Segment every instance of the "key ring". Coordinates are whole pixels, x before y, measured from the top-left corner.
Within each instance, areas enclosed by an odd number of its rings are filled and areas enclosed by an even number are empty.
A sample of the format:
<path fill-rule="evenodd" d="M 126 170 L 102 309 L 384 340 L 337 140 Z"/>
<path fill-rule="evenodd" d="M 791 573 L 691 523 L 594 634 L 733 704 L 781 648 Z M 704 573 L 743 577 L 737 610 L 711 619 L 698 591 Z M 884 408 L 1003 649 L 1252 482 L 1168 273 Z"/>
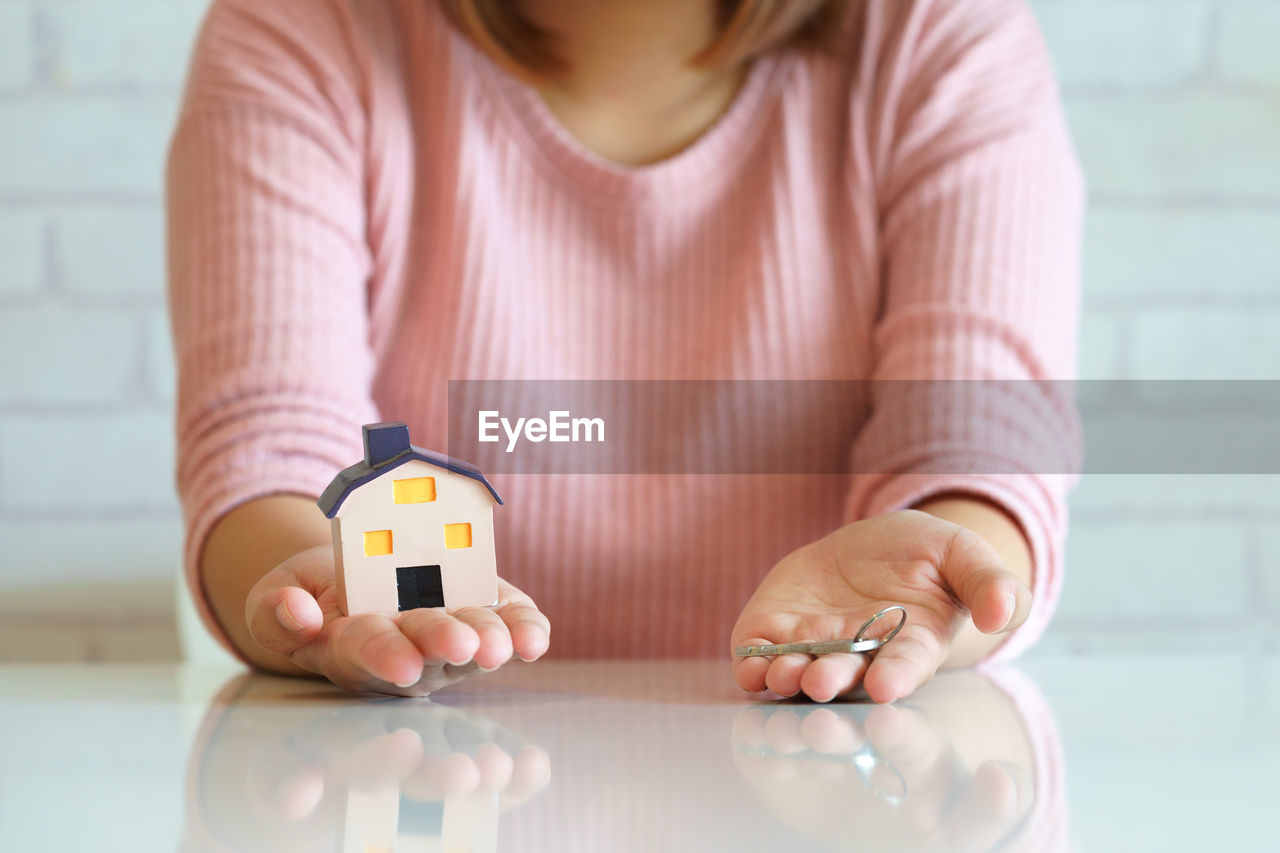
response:
<path fill-rule="evenodd" d="M 815 655 L 838 653 L 869 653 L 874 652 L 894 638 L 905 624 L 907 617 L 906 609 L 899 605 L 892 605 L 875 613 L 862 624 L 854 638 L 812 643 L 797 643 L 743 646 L 736 648 L 734 654 L 739 657 L 756 656 L 768 656 L 792 653 Z M 895 611 L 901 614 L 898 623 L 882 637 L 865 639 L 864 634 L 875 623 L 888 614 Z"/>

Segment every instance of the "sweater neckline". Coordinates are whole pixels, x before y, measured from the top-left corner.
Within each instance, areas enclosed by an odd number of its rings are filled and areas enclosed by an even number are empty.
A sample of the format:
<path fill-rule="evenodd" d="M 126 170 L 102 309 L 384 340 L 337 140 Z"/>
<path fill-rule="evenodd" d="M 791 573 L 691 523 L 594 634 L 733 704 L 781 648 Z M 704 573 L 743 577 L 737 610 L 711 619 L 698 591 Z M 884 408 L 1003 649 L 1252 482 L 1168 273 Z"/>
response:
<path fill-rule="evenodd" d="M 782 75 L 777 73 L 785 55 L 771 51 L 753 59 L 732 101 L 708 129 L 683 149 L 653 163 L 633 166 L 612 161 L 592 150 L 570 133 L 549 108 L 536 88 L 503 69 L 478 50 L 470 50 L 493 97 L 523 132 L 519 135 L 537 157 L 549 162 L 559 173 L 587 191 L 609 196 L 630 198 L 661 197 L 670 204 L 670 194 L 695 182 L 706 187 L 732 175 L 731 165 L 747 152 L 767 114 Z"/>

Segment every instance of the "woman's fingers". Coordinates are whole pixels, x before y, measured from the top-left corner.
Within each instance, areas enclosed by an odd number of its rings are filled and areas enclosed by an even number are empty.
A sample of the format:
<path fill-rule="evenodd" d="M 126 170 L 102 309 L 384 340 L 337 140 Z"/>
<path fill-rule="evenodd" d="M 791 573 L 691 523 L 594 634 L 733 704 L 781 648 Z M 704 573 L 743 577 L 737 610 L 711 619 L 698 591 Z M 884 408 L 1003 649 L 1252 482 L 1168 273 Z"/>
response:
<path fill-rule="evenodd" d="M 984 569 L 964 574 L 958 583 L 953 582 L 953 591 L 969 611 L 974 625 L 984 633 L 991 634 L 1011 631 L 1023 624 L 1031 610 L 1032 594 L 1026 586 L 1012 574 L 1004 570 Z"/>
<path fill-rule="evenodd" d="M 394 621 L 385 615 L 368 613 L 335 620 L 317 642 L 303 648 L 299 654 L 310 663 L 319 665 L 326 676 L 340 685 L 363 684 L 372 679 L 404 688 L 416 684 L 423 674 L 424 657 L 415 644 L 408 639 Z"/>
<path fill-rule="evenodd" d="M 1006 569 L 995 549 L 978 535 L 967 530 L 961 530 L 953 536 L 941 568 L 942 574 L 951 590 L 970 613 L 975 626 L 981 631 L 988 634 L 1013 630 L 1024 622 L 1031 609 L 1032 593 L 1021 581 Z"/>
<path fill-rule="evenodd" d="M 246 600 L 246 622 L 255 641 L 265 650 L 288 657 L 313 640 L 323 627 L 323 612 L 310 592 L 290 583 L 295 580 L 289 573 L 273 570 L 254 586 Z"/>
<path fill-rule="evenodd" d="M 755 693 L 767 689 L 766 678 L 772 658 L 767 656 L 749 656 L 739 657 L 735 655 L 732 659 L 732 667 L 735 680 L 741 689 Z M 771 644 L 770 640 L 760 637 L 749 637 L 740 639 L 733 639 L 732 647 Z M 733 633 L 737 636 L 738 629 L 736 625 Z"/>
<path fill-rule="evenodd" d="M 452 614 L 457 620 L 471 627 L 479 637 L 479 646 L 472 658 L 482 670 L 493 670 L 510 660 L 513 654 L 512 637 L 502 618 L 491 609 L 480 607 L 464 607 Z"/>
<path fill-rule="evenodd" d="M 457 667 L 470 662 L 480 647 L 481 639 L 473 628 L 441 609 L 433 608 L 419 608 L 402 613 L 398 620 L 401 630 L 415 645 L 429 664 L 447 663 Z"/>
<path fill-rule="evenodd" d="M 917 620 L 908 622 L 894 639 L 879 649 L 867 668 L 862 684 L 872 700 L 878 703 L 887 703 L 908 695 L 927 681 L 937 670 L 945 658 L 946 650 L 943 646 L 936 631 Z"/>
<path fill-rule="evenodd" d="M 863 655 L 842 654 L 822 655 L 815 658 L 808 655 L 791 654 L 774 656 L 751 656 L 735 658 L 733 665 L 735 680 L 742 689 L 751 692 L 759 692 L 768 689 L 780 695 L 790 697 L 802 692 L 814 701 L 825 702 L 856 688 L 866 668 L 866 659 Z M 736 645 L 766 645 L 773 641 L 761 638 L 743 640 Z"/>
<path fill-rule="evenodd" d="M 455 680 L 467 666 L 491 671 L 509 660 L 513 652 L 512 637 L 502 617 L 487 607 L 466 607 L 451 614 L 441 609 L 423 608 L 408 611 L 393 618 L 377 614 L 364 614 L 334 621 L 332 634 L 322 646 L 327 649 L 322 671 L 337 683 L 361 683 L 367 677 L 403 688 L 410 687 L 437 670 L 450 674 L 447 681 Z M 546 629 L 544 616 L 541 628 L 545 643 Z M 530 613 L 524 612 L 523 618 L 536 622 Z"/>
<path fill-rule="evenodd" d="M 785 654 L 772 657 L 765 678 L 767 688 L 784 697 L 792 697 L 800 692 L 803 673 L 813 659 L 808 654 Z M 797 642 L 812 642 L 807 639 Z"/>
<path fill-rule="evenodd" d="M 827 702 L 850 691 L 859 684 L 867 666 L 867 660 L 863 654 L 829 654 L 818 657 L 806 667 L 801 677 L 800 687 L 808 697 L 819 702 Z"/>
<path fill-rule="evenodd" d="M 735 657 L 733 664 L 733 669 L 735 680 L 739 687 L 744 690 L 753 693 L 760 692 L 766 689 L 766 677 L 769 669 L 770 659 L 762 656 Z M 764 640 L 754 640 L 749 644 L 765 644 Z"/>
<path fill-rule="evenodd" d="M 315 596 L 309 590 L 305 567 L 288 565 L 310 555 L 307 551 L 269 573 L 252 590 L 246 602 L 246 619 L 253 637 L 264 649 L 290 658 L 297 665 L 349 689 L 398 693 L 388 685 L 420 695 L 456 681 L 478 669 L 493 670 L 511 658 L 514 646 L 526 660 L 544 655 L 549 643 L 549 621 L 524 594 L 504 582 L 501 613 L 486 607 L 468 607 L 451 614 L 440 608 L 422 608 L 391 615 L 367 613 L 345 616 L 330 613 L 328 625 Z"/>
<path fill-rule="evenodd" d="M 386 685 L 421 694 L 458 680 L 476 669 L 494 670 L 512 657 L 514 646 L 526 660 L 544 655 L 549 643 L 549 622 L 528 597 L 508 585 L 500 614 L 491 608 L 469 607 L 451 614 L 440 608 L 422 608 L 393 615 L 366 613 L 348 617 L 330 613 L 328 624 L 304 573 L 284 563 L 261 579 L 246 599 L 246 621 L 256 642 L 268 651 L 285 656 L 304 669 L 325 676 L 338 685 L 355 690 L 375 690 L 397 693 Z"/>
<path fill-rule="evenodd" d="M 515 600 L 499 606 L 495 611 L 507 627 L 515 653 L 523 660 L 528 661 L 536 660 L 546 652 L 549 646 L 550 624 L 548 618 L 529 601 Z"/>

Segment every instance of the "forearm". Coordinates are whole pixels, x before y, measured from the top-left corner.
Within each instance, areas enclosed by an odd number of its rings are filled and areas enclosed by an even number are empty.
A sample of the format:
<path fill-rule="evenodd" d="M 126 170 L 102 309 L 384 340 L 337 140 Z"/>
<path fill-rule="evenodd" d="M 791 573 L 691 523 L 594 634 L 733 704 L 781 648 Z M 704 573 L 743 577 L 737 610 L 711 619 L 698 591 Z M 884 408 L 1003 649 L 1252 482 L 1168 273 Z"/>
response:
<path fill-rule="evenodd" d="M 1026 586 L 1031 587 L 1033 564 L 1030 546 L 1020 526 L 1007 512 L 995 504 L 980 497 L 964 494 L 949 494 L 934 497 L 919 504 L 914 508 L 973 531 L 987 541 L 999 554 L 1006 568 Z M 1005 634 L 984 635 L 970 621 L 959 632 L 943 665 L 944 669 L 970 666 L 986 658 L 1009 637 Z"/>
<path fill-rule="evenodd" d="M 234 645 L 254 665 L 270 671 L 289 674 L 309 674 L 282 656 L 265 651 L 252 639 L 246 619 L 246 602 L 250 591 L 264 575 L 288 557 L 331 540 L 329 525 L 312 499 L 296 495 L 274 495 L 250 501 L 231 511 L 218 522 L 207 539 L 200 563 L 202 587 L 216 618 Z"/>

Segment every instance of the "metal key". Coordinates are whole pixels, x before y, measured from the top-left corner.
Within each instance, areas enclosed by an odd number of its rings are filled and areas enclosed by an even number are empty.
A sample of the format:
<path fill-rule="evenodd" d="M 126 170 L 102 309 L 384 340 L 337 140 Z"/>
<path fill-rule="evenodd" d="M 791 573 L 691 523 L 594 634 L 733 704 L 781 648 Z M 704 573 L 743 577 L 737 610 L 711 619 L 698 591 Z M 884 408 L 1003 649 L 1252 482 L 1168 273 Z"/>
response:
<path fill-rule="evenodd" d="M 877 650 L 895 637 L 906 622 L 907 615 L 904 606 L 893 605 L 879 611 L 863 623 L 854 638 L 810 643 L 797 643 L 742 646 L 735 649 L 735 656 L 768 656 L 793 653 L 820 655 L 836 653 L 869 653 Z M 863 638 L 864 633 L 876 622 L 887 614 L 897 610 L 901 615 L 899 622 L 881 638 Z"/>

